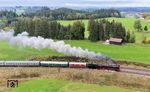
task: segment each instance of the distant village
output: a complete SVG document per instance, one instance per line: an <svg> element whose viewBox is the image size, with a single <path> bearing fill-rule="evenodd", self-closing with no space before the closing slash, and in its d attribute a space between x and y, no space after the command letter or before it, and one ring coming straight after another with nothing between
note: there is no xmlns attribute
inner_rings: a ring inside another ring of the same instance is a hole
<svg viewBox="0 0 150 92"><path fill-rule="evenodd" d="M150 22L150 13L148 12L143 12L145 13L139 12L122 12L121 11L122 17L129 18L143 19L144 19Z"/></svg>

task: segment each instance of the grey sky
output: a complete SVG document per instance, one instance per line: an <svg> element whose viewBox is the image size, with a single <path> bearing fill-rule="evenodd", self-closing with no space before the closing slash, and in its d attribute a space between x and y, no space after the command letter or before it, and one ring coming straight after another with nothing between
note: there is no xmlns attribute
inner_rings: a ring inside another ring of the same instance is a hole
<svg viewBox="0 0 150 92"><path fill-rule="evenodd" d="M80 7L78 6L83 7L121 7L119 6L123 7L125 6L136 7L134 6L143 7L150 7L150 0L0 0L0 6L50 6L52 7L56 6L63 7Z"/></svg>

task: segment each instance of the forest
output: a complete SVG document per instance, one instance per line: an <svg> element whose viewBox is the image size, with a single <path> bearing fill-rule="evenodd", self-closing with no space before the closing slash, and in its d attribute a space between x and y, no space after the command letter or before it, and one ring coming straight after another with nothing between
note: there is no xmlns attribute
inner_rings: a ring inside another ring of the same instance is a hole
<svg viewBox="0 0 150 92"><path fill-rule="evenodd" d="M110 9L99 9L91 11L89 10L90 11L86 10L78 10L66 8L51 9L47 7L41 7L41 8L34 11L30 10L31 11L27 10L23 13L19 15L14 11L12 11L4 10L0 11L0 18L6 18L11 19L9 18L24 17L31 17L29 18L33 17L32 18L36 16L39 17L46 17L51 20L71 20L82 19L99 18L114 17L121 17L121 15L119 11L118 10Z"/></svg>
<svg viewBox="0 0 150 92"><path fill-rule="evenodd" d="M127 31L126 33L126 30L122 23L116 22L114 20L110 22L110 21L103 19L99 19L99 18L118 17L116 18L121 17L121 15L119 11L112 9L100 9L91 11L85 10L76 10L65 8L51 9L47 7L42 7L41 9L34 11L26 12L20 15L17 15L16 12L10 11L0 11L0 19L1 17L4 23L1 24L1 28L8 26L9 27L13 27L15 31L15 35L17 35L19 33L26 31L28 32L30 36L41 36L45 38L49 38L63 40L81 40L85 39L84 33L86 28L84 23L78 19L89 19L88 27L89 35L88 39L91 41L104 41L110 38L111 37L122 38L124 42L129 42L134 43L135 41L135 36L133 32ZM65 26L56 21L58 21L59 20L79 20L70 25Z"/></svg>

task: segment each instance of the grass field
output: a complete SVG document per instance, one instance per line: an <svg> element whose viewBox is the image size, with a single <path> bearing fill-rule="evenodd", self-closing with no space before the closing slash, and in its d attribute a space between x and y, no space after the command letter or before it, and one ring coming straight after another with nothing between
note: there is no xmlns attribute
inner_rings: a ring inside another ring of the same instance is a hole
<svg viewBox="0 0 150 92"><path fill-rule="evenodd" d="M64 55L61 53L59 53L55 51L46 49L39 50L30 48L17 47L13 47L11 46L6 42L0 41L0 60L26 60L33 56L38 56L38 55L42 56L47 55L51 56L52 55L57 55L55 56L60 55Z"/></svg>
<svg viewBox="0 0 150 92"><path fill-rule="evenodd" d="M93 92L89 89L95 89L94 91L97 89L97 92L101 92L98 89L103 90L102 92L128 92L121 88L141 91L144 92L149 92L150 88L149 87L150 83L149 81L149 77L145 76L140 76L138 75L125 73L117 72L106 71L92 70L87 71L87 69L59 68L30 67L1 67L0 70L0 92L11 92L10 88L9 90L6 86L6 81L9 79L17 79L19 82L19 86L17 89L11 91L13 92L44 92L48 90L50 90L48 92L58 92L54 90L59 88L62 90L58 91L59 92L86 92L88 89L89 91L87 92ZM65 82L63 81L50 81L53 80L65 80ZM99 87L96 87L93 85L89 85L89 84L94 84L98 86ZM85 90L87 90L85 91L79 91L76 89ZM89 86L85 86L83 85L87 85L88 84ZM82 84L80 83L86 83L86 84ZM71 87L69 86L70 84L71 86ZM29 89L29 91L26 90ZM44 88L45 90L45 91L43 90ZM133 91L129 91L130 92L132 92ZM126 81L129 80L131 81ZM53 90L55 91L50 91ZM113 90L115 91L110 91Z"/></svg>
<svg viewBox="0 0 150 92"><path fill-rule="evenodd" d="M133 18L106 18L110 21L115 20L115 21L120 22L124 25L122 26L125 26L126 30L128 30L135 31L134 26L133 28L134 22L137 20ZM136 34L136 39L137 43L141 43L142 36L143 35L139 32L134 33ZM86 30L85 33L85 37L88 38L89 34L87 30L88 22L88 20L82 20L82 22L84 22ZM72 21L59 21L61 24L66 25L72 24L76 21L78 20L74 20ZM150 32L150 22L144 21L146 20L141 20L141 23L143 27L146 26L148 26ZM144 34L148 37L150 37L150 33L148 33Z"/></svg>
<svg viewBox="0 0 150 92"><path fill-rule="evenodd" d="M88 48L88 49L96 52L100 52L112 57L115 59L121 60L125 60L138 62L150 64L150 45L145 45L141 44L142 40L142 33L138 32L135 32L136 38L136 44L129 44L121 46L107 46L102 44L89 42L90 41L65 41L68 43L72 45L73 46L79 46L83 48ZM137 20L134 18L106 18L110 21L114 20L120 22L125 26L126 30L128 30L135 31L134 26L133 28L134 22ZM141 20L141 23L143 27L146 26L148 26L149 32L144 34L148 37L150 37L150 22L144 21L146 20ZM82 20L82 22L84 22L86 29L85 33L85 37L88 38L89 34L87 30L88 22L88 20ZM59 21L61 24L66 25L72 24L76 21L78 20L73 20L75 21Z"/></svg>
<svg viewBox="0 0 150 92"><path fill-rule="evenodd" d="M65 41L65 42L72 45L73 46L75 46L89 49L90 51L101 52L101 53L118 60L122 60L133 61L148 64L150 64L150 47L149 47L150 45L143 45L129 44L121 46L109 45L104 45L101 43L100 42L94 43L87 40L75 41L76 40L71 41L67 41L69 40ZM33 56L45 56L45 55L50 56L54 56L65 55L57 52L52 50L46 49L39 50L30 48L17 47L13 47L11 46L6 42L1 41L0 44L0 60L26 60Z"/></svg>
<svg viewBox="0 0 150 92"><path fill-rule="evenodd" d="M75 41L64 41L67 43L72 45L73 46L78 46L76 47L80 46L80 47L89 49L90 51L101 52L101 53L111 57L117 60L123 60L132 61L148 64L150 64L150 45L143 45L131 44L127 44L122 46L110 45L105 45L99 42L95 43L96 42L91 42L87 40L77 41L73 40Z"/></svg>
<svg viewBox="0 0 150 92"><path fill-rule="evenodd" d="M72 41L64 41L67 43L73 45L71 46L76 46L89 49L91 51L99 52L113 58L114 59L118 60L122 60L138 62L148 64L150 64L150 45L146 45L140 44L142 36L141 37L141 33L136 32L136 37L137 43L133 44L128 44L121 46L116 46L112 45L108 46L109 45L104 45L101 43L100 42L94 43L91 42L86 40ZM33 56L39 56L37 55L43 56L47 55L49 56L53 56L64 55L61 53L59 53L55 51L46 49L38 50L29 48L17 47L13 47L9 46L7 42L0 42L0 60L26 60ZM126 28L127 29L134 30L133 26L134 22L137 19L131 18L108 18L110 21L114 19L115 20L123 23L123 24ZM64 25L72 24L76 21L59 21ZM88 33L89 34L87 30L88 20L81 20L85 23L86 29L86 33L85 31L86 37L88 37ZM147 25L150 31L150 23L146 22L145 20L141 20L143 26ZM150 32L148 33L145 34L149 37L150 37Z"/></svg>
<svg viewBox="0 0 150 92"><path fill-rule="evenodd" d="M23 83L20 85L19 86L19 87L9 91L12 92L138 92L140 91L136 91L125 89L112 86L102 86L91 84L75 83L66 81L50 80L34 80L27 82Z"/></svg>

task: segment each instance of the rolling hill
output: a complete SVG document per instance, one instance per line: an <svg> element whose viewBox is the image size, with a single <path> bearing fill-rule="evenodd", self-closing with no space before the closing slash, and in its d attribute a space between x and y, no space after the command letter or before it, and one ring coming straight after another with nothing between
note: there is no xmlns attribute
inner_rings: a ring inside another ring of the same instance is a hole
<svg viewBox="0 0 150 92"><path fill-rule="evenodd" d="M125 26L126 30L128 30L135 31L134 26L133 28L134 22L137 20L134 18L106 18L110 21L115 20L115 21L120 22L124 25L122 26ZM150 37L150 26L150 22L144 21L146 20L141 20L141 23L143 27L146 26L148 26L149 30L149 32L148 32L144 34L148 37ZM142 33L138 32L135 32L136 37L136 41L137 43L141 43L142 39ZM88 30L87 29L88 24L88 20L82 20L82 21L85 25L86 30L85 33L85 37L88 38L89 34ZM76 21L78 20L73 20L71 21L59 21L61 24L66 25L72 24Z"/></svg>

